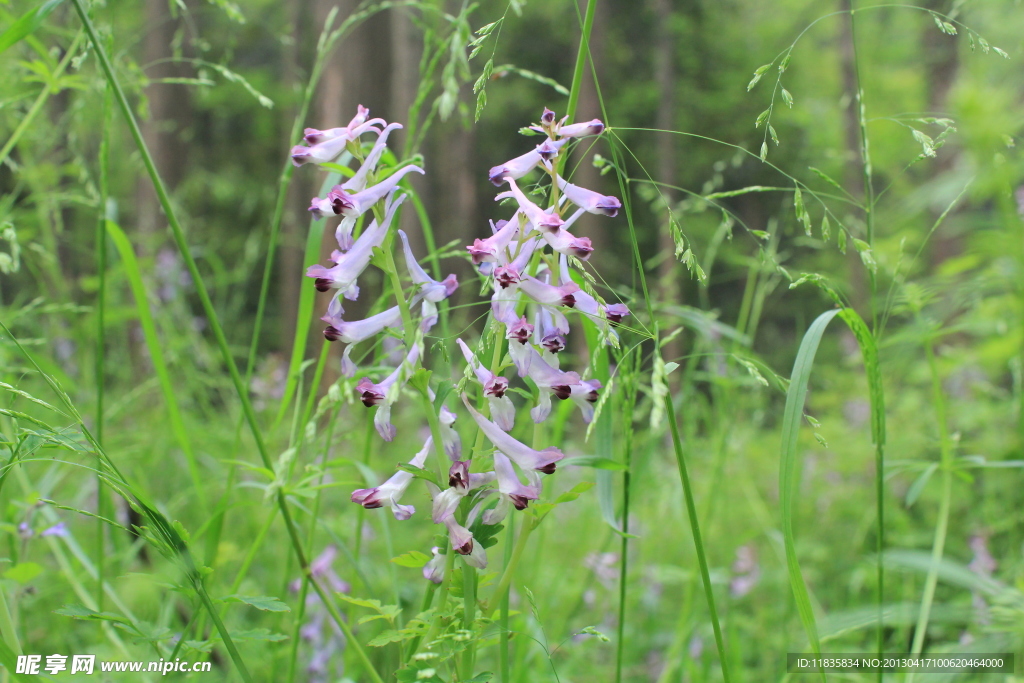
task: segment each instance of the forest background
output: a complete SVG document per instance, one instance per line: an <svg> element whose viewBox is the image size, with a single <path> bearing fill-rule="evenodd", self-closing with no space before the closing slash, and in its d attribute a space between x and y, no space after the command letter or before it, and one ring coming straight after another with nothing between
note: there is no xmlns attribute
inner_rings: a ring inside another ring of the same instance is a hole
<svg viewBox="0 0 1024 683"><path fill-rule="evenodd" d="M595 242L591 266L638 318L639 388L626 425L616 403L614 434L599 448L576 417L561 420L571 455L597 458L568 469L566 482L598 482L537 535L514 587L516 680L722 680L713 622L723 625L726 660L736 680L777 680L785 675L786 652L868 650L1024 652L1024 487L1020 486L1024 435L1024 166L1020 153L1024 13L1019 0L932 0L914 7L835 0L594 2L588 51L579 51L587 5L570 2L434 2L111 0L90 9L178 215L275 454L285 452L305 427L294 412L343 387L333 441L322 442L333 464L309 552L340 548L334 569L355 595L413 606L423 589L415 561L388 561L430 541L422 529L387 523L347 501L349 490L370 476L358 465L373 430L330 355L322 375L304 366L296 397L288 381L291 359L318 358L324 297L302 318L305 266L327 260L331 231L317 241L306 210L321 178L285 167L296 127L342 127L362 103L377 117L406 123L391 139L422 159L428 175L412 179L444 268L468 283L450 300L451 329L471 331L486 307L463 249L495 215L487 171L531 144L515 131L537 121L545 105L562 116L582 53L576 120L602 118L611 133L576 148L572 182L630 200L630 222L586 215L577 225ZM258 472L240 406L161 203L71 2L1 2L0 319L9 329L0 346L7 465L0 476L5 617L25 652L100 652L121 660L166 657L197 621L171 562L147 550L147 540L75 511L98 514L127 526L142 522L113 492L98 497L87 444L68 423L35 426L33 397L57 403L45 374L63 389L129 481L188 533L215 596L238 595L225 617L259 680L336 680L364 665L341 644L324 679L302 668L324 649L300 637L302 610L288 583L300 575ZM709 612L669 426L681 431L717 612ZM846 325L827 328L811 368L797 354L813 321L839 303L869 323L872 353ZM110 238L98 267L97 220L113 222L130 237L139 283ZM205 633L190 656L211 659L224 681L238 675L215 633ZM280 225L264 312L259 310L269 234ZM370 655L387 676L397 668L380 647ZM355 628L364 644L383 628L380 620ZM428 252L421 231L408 228L416 254ZM352 303L352 318L371 313L372 298ZM387 476L393 463L377 458L370 473ZM153 319L140 318L139 282ZM325 26L344 29L325 50ZM661 402L667 391L679 412L667 416ZM32 433L40 440L31 453L18 451ZM880 500L885 513L883 549L877 525ZM243 596L277 596L269 608ZM96 302L101 285L107 296L102 320ZM645 313L641 271L653 304ZM170 385L179 415L167 416Z"/></svg>

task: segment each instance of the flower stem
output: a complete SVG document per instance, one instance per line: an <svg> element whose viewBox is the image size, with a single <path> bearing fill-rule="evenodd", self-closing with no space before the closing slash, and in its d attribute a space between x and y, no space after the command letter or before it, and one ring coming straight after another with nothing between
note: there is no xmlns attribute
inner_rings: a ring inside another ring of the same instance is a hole
<svg viewBox="0 0 1024 683"><path fill-rule="evenodd" d="M524 516L523 525L509 559L499 580L498 584L494 590L492 600L505 594L509 589L512 577L525 549L529 537L533 531L540 523L541 519L528 514Z"/></svg>
<svg viewBox="0 0 1024 683"><path fill-rule="evenodd" d="M932 382L933 401L940 437L940 457L942 476L942 494L938 519L933 541L930 565L928 571L911 649L911 655L917 656L922 653L932 605L937 584L939 566L943 556L948 529L952 495L954 446L953 441L948 429L946 402L930 331L924 345ZM913 683L914 674L912 670L907 676L907 683Z"/></svg>

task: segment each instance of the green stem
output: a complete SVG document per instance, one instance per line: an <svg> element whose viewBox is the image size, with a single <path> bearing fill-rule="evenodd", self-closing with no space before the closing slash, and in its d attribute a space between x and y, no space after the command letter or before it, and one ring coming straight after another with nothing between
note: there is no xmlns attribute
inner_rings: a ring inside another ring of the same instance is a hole
<svg viewBox="0 0 1024 683"><path fill-rule="evenodd" d="M99 208L96 227L95 242L97 265L98 287L96 301L96 321L95 362L94 368L96 389L95 424L97 442L102 444L104 427L105 349L106 272L107 264L106 206L109 194L109 114L111 107L109 85L104 91L99 158ZM105 523L101 518L107 517L102 476L102 461L97 454L96 494L97 498L96 542L97 546L97 587L96 598L99 611L103 611L103 587L106 561L105 542Z"/></svg>
<svg viewBox="0 0 1024 683"><path fill-rule="evenodd" d="M504 595L509 588L513 575L526 547L528 539L531 534L539 524L541 520L531 515L523 515L524 519L523 524L508 562L492 595L498 597Z"/></svg>
<svg viewBox="0 0 1024 683"><path fill-rule="evenodd" d="M24 133L31 125L34 119L45 105L53 91L50 85L46 84L35 100L32 106L22 119L8 140L0 150L0 167L4 164L7 158ZM82 37L81 30L76 36L58 65L51 75L52 81L57 81L77 52L79 43Z"/></svg>
<svg viewBox="0 0 1024 683"><path fill-rule="evenodd" d="M931 337L929 336L924 345L932 382L932 396L940 437L940 456L942 475L942 493L938 521L934 534L930 565L928 571L910 654L917 656L922 653L935 591L937 584L939 565L942 560L947 533L951 506L954 450L953 442L948 429L946 402ZM912 683L915 674L911 671L907 678L907 683Z"/></svg>
<svg viewBox="0 0 1024 683"><path fill-rule="evenodd" d="M855 17L856 11L852 8L853 0L851 0L850 21L851 42L853 51L854 78L856 85L855 102L857 113L861 147L863 181L865 194L865 203L866 241L870 247L874 247L874 213L875 195L873 187L873 173L870 153L866 114L863 96L863 90L858 57L855 27ZM875 307L876 278L875 271L869 267L868 272L871 289L870 307L872 316L872 330L877 330L878 326L876 306Z"/></svg>
<svg viewBox="0 0 1024 683"><path fill-rule="evenodd" d="M8 647L17 655L21 655L23 651L17 634L13 619L9 610L5 591L0 588L0 633Z"/></svg>
<svg viewBox="0 0 1024 683"><path fill-rule="evenodd" d="M507 586L504 591L500 593L499 638L499 666L501 683L512 683L509 653L509 625L510 591ZM511 560L513 545L511 541L514 535L515 515L510 515L507 523L506 540L504 544L503 571L507 571Z"/></svg>
<svg viewBox="0 0 1024 683"><path fill-rule="evenodd" d="M246 683L251 683L252 679L227 629L218 614L200 578L194 579L194 587L212 620L239 674ZM80 0L75 0L76 6Z"/></svg>
<svg viewBox="0 0 1024 683"><path fill-rule="evenodd" d="M719 655L723 678L726 683L730 681L727 657L724 642L715 604L713 592L696 510L675 414L671 394L666 394L665 399L667 414L671 430L673 445L678 467L695 547Z"/></svg>
<svg viewBox="0 0 1024 683"><path fill-rule="evenodd" d="M621 683L625 645L625 629L626 619L629 530L631 495L630 497L633 436L633 407L636 403L636 381L629 381L622 397L623 419L623 448L625 469L623 473L623 504L619 575L619 600L616 657L616 683ZM633 363L628 363L623 359L621 376L632 380L635 368ZM630 360L634 357L630 352Z"/></svg>
<svg viewBox="0 0 1024 683"><path fill-rule="evenodd" d="M99 61L109 83L113 87L115 95L158 197L177 245L191 276L203 309L227 367L263 464L267 468L273 470L273 463L259 427L254 409L209 295L166 190L143 138L135 117L81 0L72 0L93 44ZM309 576L313 585L332 617L348 638L349 646L357 653L374 683L384 683L350 629L326 593L312 577L309 564L283 492L279 491L275 497L291 541L295 555L304 574Z"/></svg>

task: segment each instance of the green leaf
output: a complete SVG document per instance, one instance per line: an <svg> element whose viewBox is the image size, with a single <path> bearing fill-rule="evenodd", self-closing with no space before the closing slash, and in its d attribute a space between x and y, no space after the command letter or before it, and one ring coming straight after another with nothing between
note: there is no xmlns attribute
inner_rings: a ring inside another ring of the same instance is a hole
<svg viewBox="0 0 1024 683"><path fill-rule="evenodd" d="M289 612L290 608L276 597L268 596L250 596L231 595L221 599L225 602L240 602L251 606L263 611L278 612Z"/></svg>
<svg viewBox="0 0 1024 683"><path fill-rule="evenodd" d="M793 369L783 416L780 467L780 503L782 515L783 536L788 573L798 612L813 653L820 654L820 647L815 618L806 584L797 559L793 518L795 502L798 498L799 479L802 468L802 452L799 448L798 441L801 420L814 358L827 325L840 311L836 309L822 314L814 321L802 340Z"/></svg>
<svg viewBox="0 0 1024 683"><path fill-rule="evenodd" d="M608 458L592 455L585 455L566 458L559 463L560 466L569 466L569 465L616 471L624 471L627 469L624 464Z"/></svg>
<svg viewBox="0 0 1024 683"><path fill-rule="evenodd" d="M0 35L0 54L4 51L38 29L46 18L64 0L48 0L21 16Z"/></svg>
<svg viewBox="0 0 1024 683"><path fill-rule="evenodd" d="M43 572L43 567L37 563L31 562L20 562L4 572L3 576L7 579L13 580L23 585L27 583L39 575Z"/></svg>
<svg viewBox="0 0 1024 683"><path fill-rule="evenodd" d="M392 559L390 561L398 566L412 568L419 568L425 566L431 557L421 552L413 550Z"/></svg>

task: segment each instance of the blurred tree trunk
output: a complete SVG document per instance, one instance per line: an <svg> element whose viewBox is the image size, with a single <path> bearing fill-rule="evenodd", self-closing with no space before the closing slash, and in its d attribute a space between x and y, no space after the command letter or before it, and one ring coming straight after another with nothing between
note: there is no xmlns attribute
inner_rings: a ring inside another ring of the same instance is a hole
<svg viewBox="0 0 1024 683"><path fill-rule="evenodd" d="M188 146L181 143L179 135L190 119L191 110L188 86L180 84L153 83L145 89L147 111L143 112L141 127L144 139L164 183L171 191L182 179L187 160ZM167 61L175 56L176 33L184 23L169 14L167 0L145 0L146 33L142 49L142 67L150 80L188 76L182 64ZM136 183L136 222L141 238L137 243L144 254L162 240L159 235L166 222L151 181L145 174L140 174Z"/></svg>
<svg viewBox="0 0 1024 683"><path fill-rule="evenodd" d="M390 100L386 118L389 122L398 121L407 128L393 132L389 138L389 145L398 156L407 144L408 114L418 91L419 58L422 46L418 31L405 8L396 8L388 12L391 46ZM425 244L415 211L411 206L401 212L399 224L409 237L414 250L421 258L425 251ZM425 198L426 183L424 178L418 174L407 176L409 182L420 197Z"/></svg>
<svg viewBox="0 0 1024 683"><path fill-rule="evenodd" d="M295 312L297 308L302 285L308 285L303 276L305 266L304 259L305 231L309 219L306 210L310 197L318 190L310 174L299 172L293 174L289 188L282 220L280 256L277 269L279 285L281 319L277 328L279 332L278 346L285 354L289 350L296 332ZM293 29L292 47L286 53L287 63L285 73L286 81L300 98L314 58L309 47L315 45L322 27L311 0L292 0L289 8ZM289 132L300 102L296 100L295 105L282 115L281 130ZM286 140L280 142L279 148L286 150L300 141Z"/></svg>
<svg viewBox="0 0 1024 683"><path fill-rule="evenodd" d="M926 65L927 109L930 116L943 117L947 109L948 100L959 70L958 36L948 36L940 31L930 17L923 22L922 47ZM931 252L933 263L939 263L962 252L962 239L940 228L934 236ZM934 180L954 167L957 156L949 146L939 150L936 158L928 160L927 168L930 178ZM938 0L930 0L924 5L929 9L941 11L946 5ZM928 211L929 226L940 216L941 209ZM925 130L930 136L935 131ZM945 202L953 197L943 197Z"/></svg>

